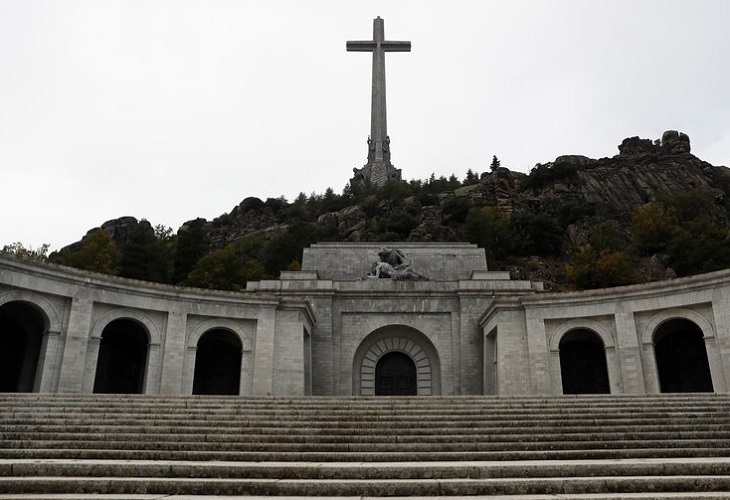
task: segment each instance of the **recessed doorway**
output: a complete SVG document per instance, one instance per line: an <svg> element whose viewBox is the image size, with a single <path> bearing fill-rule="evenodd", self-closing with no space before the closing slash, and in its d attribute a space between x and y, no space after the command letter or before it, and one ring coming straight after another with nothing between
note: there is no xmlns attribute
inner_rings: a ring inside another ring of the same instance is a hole
<svg viewBox="0 0 730 500"><path fill-rule="evenodd" d="M375 370L375 396L410 396L417 395L417 370L414 361L406 354L401 352L393 351L385 354L378 360Z"/></svg>

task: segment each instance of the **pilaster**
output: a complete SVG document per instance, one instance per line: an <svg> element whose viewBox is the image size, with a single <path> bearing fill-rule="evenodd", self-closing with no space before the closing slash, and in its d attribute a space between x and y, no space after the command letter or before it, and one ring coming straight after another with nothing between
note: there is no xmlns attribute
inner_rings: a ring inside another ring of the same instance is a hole
<svg viewBox="0 0 730 500"><path fill-rule="evenodd" d="M81 393L84 386L84 380L87 350L90 331L93 307L93 300L80 296L72 298L69 320L62 359L58 390L59 393Z"/></svg>
<svg viewBox="0 0 730 500"><path fill-rule="evenodd" d="M183 390L183 377L184 371L183 367L185 355L185 335L187 328L187 315L183 311L177 310L170 310L167 319L165 337L165 343L162 361L160 384L160 393L173 395L182 394L186 394Z"/></svg>

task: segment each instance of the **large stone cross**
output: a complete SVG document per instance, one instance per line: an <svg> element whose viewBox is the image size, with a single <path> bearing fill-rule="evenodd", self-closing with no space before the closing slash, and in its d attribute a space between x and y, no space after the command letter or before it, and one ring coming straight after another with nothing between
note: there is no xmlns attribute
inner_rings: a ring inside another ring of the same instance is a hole
<svg viewBox="0 0 730 500"><path fill-rule="evenodd" d="M384 32L384 20L379 17L373 20L373 40L367 41L348 41L346 45L347 51L373 52L372 75L371 130L370 136L368 140L368 162L365 167L368 171L372 170L371 180L376 184L383 184L392 177L394 170L390 161L390 151L389 138L387 134L385 71L384 52L409 52L411 48L411 41L385 41ZM384 174L385 178L381 180Z"/></svg>

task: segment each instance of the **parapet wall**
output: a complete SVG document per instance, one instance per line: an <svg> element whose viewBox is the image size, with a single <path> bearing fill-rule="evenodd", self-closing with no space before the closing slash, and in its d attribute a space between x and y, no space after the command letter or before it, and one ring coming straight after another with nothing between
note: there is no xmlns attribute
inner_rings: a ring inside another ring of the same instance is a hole
<svg viewBox="0 0 730 500"><path fill-rule="evenodd" d="M439 281L450 281L470 279L474 271L487 271L487 264L484 249L468 243L397 243L375 242L373 243L318 243L304 249L302 267L302 271L317 271L319 278L327 280L357 280L366 278L370 272L373 264L379 260L378 254L382 247L395 248L401 251L410 263L412 270L432 280Z"/></svg>

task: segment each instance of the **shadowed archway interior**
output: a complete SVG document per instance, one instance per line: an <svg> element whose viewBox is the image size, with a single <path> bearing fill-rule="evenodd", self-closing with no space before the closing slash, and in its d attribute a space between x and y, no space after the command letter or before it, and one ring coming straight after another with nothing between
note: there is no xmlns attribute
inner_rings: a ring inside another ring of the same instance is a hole
<svg viewBox="0 0 730 500"><path fill-rule="evenodd" d="M703 333L698 325L688 319L674 319L661 324L654 334L655 355L661 391L664 393L713 392L713 385Z"/></svg>
<svg viewBox="0 0 730 500"><path fill-rule="evenodd" d="M130 319L117 319L108 324L102 332L93 393L126 394L143 394L149 339L148 331L139 323Z"/></svg>
<svg viewBox="0 0 730 500"><path fill-rule="evenodd" d="M398 351L393 351L383 355L378 361L375 368L375 396L383 395L406 396L417 395L417 371L416 366L412 359L406 354Z"/></svg>
<svg viewBox="0 0 730 500"><path fill-rule="evenodd" d="M198 342L196 354L193 388L193 394L214 395L238 395L240 391L241 365L242 359L242 343L236 335L228 330L222 329L214 329L205 333Z"/></svg>
<svg viewBox="0 0 730 500"><path fill-rule="evenodd" d="M0 306L0 392L33 392L44 330L44 321L38 310L30 304L22 302L10 302Z"/></svg>
<svg viewBox="0 0 730 500"><path fill-rule="evenodd" d="M604 345L602 339L592 331L585 329L576 329L568 332L563 336L559 344L560 356L561 375L564 394L610 394L610 386Z"/></svg>

